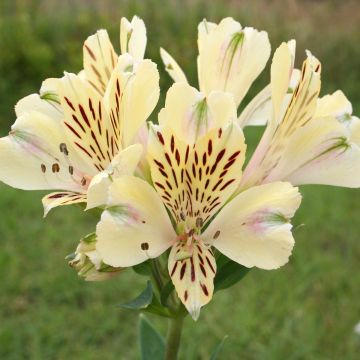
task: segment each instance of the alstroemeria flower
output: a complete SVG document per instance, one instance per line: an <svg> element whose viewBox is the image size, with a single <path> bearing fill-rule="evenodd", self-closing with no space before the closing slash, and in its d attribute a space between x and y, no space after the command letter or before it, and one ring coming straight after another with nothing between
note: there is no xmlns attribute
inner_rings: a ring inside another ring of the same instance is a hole
<svg viewBox="0 0 360 360"><path fill-rule="evenodd" d="M55 206L86 202L88 208L100 205L106 202L108 185L112 178L126 174L132 174L143 155L143 149L139 142L146 120L156 105L159 95L159 77L156 65L149 60L135 59L127 53L117 58L105 30L101 30L86 40L84 46L84 72L78 75L68 73L61 79L53 79L45 82L39 94L33 94L21 100L16 107L17 119L8 137L0 138L0 180L12 186L27 190L50 189L61 190L43 197L45 214Z"/></svg>
<svg viewBox="0 0 360 360"><path fill-rule="evenodd" d="M242 28L241 24L230 18L225 18L218 25L205 20L198 25L198 45L199 53L197 61L199 88L202 93L208 95L213 91L223 91L231 93L234 97L235 102L238 107L253 82L258 76L264 68L270 55L270 45L267 33L264 31L259 31L250 27ZM180 67L172 57L162 48L160 52L166 69L169 74L175 82L187 82L186 77Z"/></svg>
<svg viewBox="0 0 360 360"><path fill-rule="evenodd" d="M244 162L246 146L241 128L228 115L230 111L223 111L227 118L221 118L221 112L217 112L210 127L200 122L198 117L193 117L193 106L183 106L188 91L197 91L185 84L176 84L169 93L157 125L152 125L149 136L148 155L154 188L142 179L131 176L124 176L115 180L110 186L108 207L103 213L97 228L97 243L96 248L104 262L114 267L128 267L159 256L170 247L168 270L179 297L194 319L198 318L201 307L209 302L213 294L216 265L212 247L216 248L231 259L248 267L255 266L264 269L275 269L287 263L294 244L290 221L300 203L301 198L297 189L290 184L280 182L254 187L236 196L228 202L241 181L241 170ZM179 91L179 101L175 102L174 91Z"/></svg>
<svg viewBox="0 0 360 360"><path fill-rule="evenodd" d="M244 173L240 189L245 189L251 186L276 181L288 181L295 185L310 184L323 184L350 187L360 187L360 160L359 119L351 115L352 111L351 105L340 91L319 99L321 66L318 60L307 51L307 58L304 62L301 73L293 69L295 44L293 40L289 44L283 43L275 52L271 69L271 104L272 112L263 136Z"/></svg>

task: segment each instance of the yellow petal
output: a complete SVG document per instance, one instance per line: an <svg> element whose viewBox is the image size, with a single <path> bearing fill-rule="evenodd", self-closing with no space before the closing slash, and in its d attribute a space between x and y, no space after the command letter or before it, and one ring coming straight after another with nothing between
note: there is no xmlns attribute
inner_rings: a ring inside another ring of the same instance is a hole
<svg viewBox="0 0 360 360"><path fill-rule="evenodd" d="M213 294L214 286L213 282L216 270L216 262L210 247L205 245L201 242L192 245L188 250L186 245L179 242L171 248L171 250L168 261L168 270L177 293L180 299L194 320L198 319L201 307L207 304L211 299ZM184 259L179 259L178 253L185 250L190 252L190 256Z"/></svg>
<svg viewBox="0 0 360 360"><path fill-rule="evenodd" d="M86 194L82 193L68 192L55 192L47 195L43 197L42 201L44 209L44 218L49 212L49 211L56 207L61 206L74 204L81 203L86 203Z"/></svg>
<svg viewBox="0 0 360 360"><path fill-rule="evenodd" d="M188 220L190 227L194 226L197 218L201 217L204 223L225 203L239 184L241 177L241 169L243 164L246 147L241 129L234 123L221 128L212 129L192 146L180 140L171 128L153 126L150 131L148 151L148 160L150 165L153 183L161 196L165 204L172 213L177 223L185 216Z"/></svg>

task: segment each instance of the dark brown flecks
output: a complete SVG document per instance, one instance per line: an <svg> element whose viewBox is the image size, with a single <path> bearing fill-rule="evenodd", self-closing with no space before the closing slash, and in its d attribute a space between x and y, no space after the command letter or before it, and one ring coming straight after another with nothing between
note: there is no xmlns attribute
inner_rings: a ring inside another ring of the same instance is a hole
<svg viewBox="0 0 360 360"><path fill-rule="evenodd" d="M180 270L180 280L182 280L185 274L186 266L186 264L188 263L184 262Z"/></svg>
<svg viewBox="0 0 360 360"><path fill-rule="evenodd" d="M171 149L171 153L174 153L175 144L174 137L172 134L171 139L170 145Z"/></svg>
<svg viewBox="0 0 360 360"><path fill-rule="evenodd" d="M141 244L141 248L144 252L145 251L149 249L149 244L146 242L142 243Z"/></svg>
<svg viewBox="0 0 360 360"><path fill-rule="evenodd" d="M195 280L195 269L194 264L193 257L190 258L191 268L191 281L194 282Z"/></svg>
<svg viewBox="0 0 360 360"><path fill-rule="evenodd" d="M211 138L208 142L208 155L210 156L212 153L212 142Z"/></svg>
<svg viewBox="0 0 360 360"><path fill-rule="evenodd" d="M203 265L201 264L203 263L199 263L199 267L200 267L202 274L203 272L204 277L206 277L207 276L206 271Z"/></svg>
<svg viewBox="0 0 360 360"><path fill-rule="evenodd" d="M197 228L201 228L203 225L203 219L200 217L199 216L196 220L196 224Z"/></svg>
<svg viewBox="0 0 360 360"><path fill-rule="evenodd" d="M164 139L161 133L158 131L157 134L158 138L162 145L164 145L165 144Z"/></svg>
<svg viewBox="0 0 360 360"><path fill-rule="evenodd" d="M217 239L218 238L220 234L220 230L217 230L213 237L215 239Z"/></svg>
<svg viewBox="0 0 360 360"><path fill-rule="evenodd" d="M176 270L178 265L178 261L176 261L171 272L170 276L172 277L174 274ZM177 252L180 251L179 248Z"/></svg>
<svg viewBox="0 0 360 360"><path fill-rule="evenodd" d="M200 283L200 285L206 297L207 296L209 295L208 290L205 284Z"/></svg>
<svg viewBox="0 0 360 360"><path fill-rule="evenodd" d="M185 290L184 295L184 301L186 302L188 298L188 292L189 291Z"/></svg>
<svg viewBox="0 0 360 360"><path fill-rule="evenodd" d="M84 43L84 47L87 51L91 58L95 61L96 61L96 57L93 51L85 44Z"/></svg>
<svg viewBox="0 0 360 360"><path fill-rule="evenodd" d="M44 174L46 171L46 165L45 164L41 164L41 170Z"/></svg>
<svg viewBox="0 0 360 360"><path fill-rule="evenodd" d="M75 109L73 105L70 100L66 97L64 97L65 100L69 107L74 111L75 111Z"/></svg>
<svg viewBox="0 0 360 360"><path fill-rule="evenodd" d="M73 166L70 165L68 168L69 173L72 175L73 175L74 170Z"/></svg>

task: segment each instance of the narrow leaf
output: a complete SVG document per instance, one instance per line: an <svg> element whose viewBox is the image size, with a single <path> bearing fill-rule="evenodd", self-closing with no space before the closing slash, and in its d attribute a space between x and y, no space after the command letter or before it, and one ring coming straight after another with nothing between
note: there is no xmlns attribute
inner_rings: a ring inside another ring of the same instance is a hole
<svg viewBox="0 0 360 360"><path fill-rule="evenodd" d="M165 353L165 343L164 339L158 331L154 328L150 322L142 313L139 317L139 336L140 348L141 360L147 360L164 359Z"/></svg>
<svg viewBox="0 0 360 360"><path fill-rule="evenodd" d="M174 285L172 281L173 280L169 280L165 286L163 288L161 292L161 296L160 299L161 303L163 306L167 306L167 300L171 293L174 289Z"/></svg>
<svg viewBox="0 0 360 360"><path fill-rule="evenodd" d="M250 270L250 269L235 262L229 259L227 262L223 263L221 267L219 268L215 277L214 283L215 291L223 290L235 284L243 278Z"/></svg>
<svg viewBox="0 0 360 360"><path fill-rule="evenodd" d="M210 358L210 360L214 360L218 359L218 356L224 344L224 343L228 336L226 334L222 340L216 347L213 352Z"/></svg>
<svg viewBox="0 0 360 360"><path fill-rule="evenodd" d="M151 303L153 299L153 292L152 285L150 281L148 281L147 284L146 288L144 290L139 296L132 300L126 303L122 304L118 306L126 309L139 310L147 308Z"/></svg>

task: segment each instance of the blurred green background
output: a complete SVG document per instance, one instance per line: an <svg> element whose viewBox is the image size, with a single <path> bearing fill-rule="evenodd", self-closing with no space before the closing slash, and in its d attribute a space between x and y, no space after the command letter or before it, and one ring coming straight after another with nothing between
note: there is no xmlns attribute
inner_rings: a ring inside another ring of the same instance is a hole
<svg viewBox="0 0 360 360"><path fill-rule="evenodd" d="M147 55L160 65L158 50L161 45L172 53L184 68L192 83L196 84L196 35L198 22L204 18L215 22L226 16L232 16L243 24L268 31L274 50L282 41L294 38L298 40L297 62L303 61L304 49L309 48L323 63L323 94L342 88L353 104L355 113L360 110L360 1L254 1L150 0L142 1L0 0L0 135L5 136L15 119L13 108L18 99L32 92L37 92L43 79L61 76L63 70L79 72L82 60L82 42L99 28L107 28L116 47L119 43L119 21L122 16L131 17L136 13L146 21L149 39ZM270 272L253 269L243 281L229 290L218 293L210 304L204 308L199 321L186 320L180 359L208 359L213 349L225 334L229 336L219 359L359 359L360 335L355 333L354 327L360 320L360 220L360 191L321 186L310 186L302 189L304 201L294 221L296 246L290 263L282 269ZM137 359L137 314L117 309L115 305L130 299L142 290L146 280L129 271L111 281L103 283L85 283L66 264L64 257L75 249L79 238L94 229L97 220L76 207L57 209L42 221L41 192L25 192L0 185L0 359ZM249 91L252 95L269 80L269 67ZM162 90L166 90L171 82L160 66ZM247 133L249 145L253 145L260 131L251 129ZM150 318L163 333L166 329L166 321Z"/></svg>

